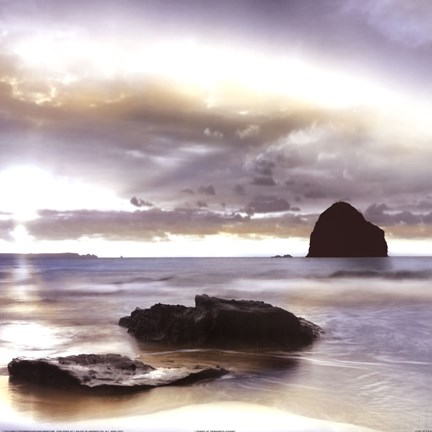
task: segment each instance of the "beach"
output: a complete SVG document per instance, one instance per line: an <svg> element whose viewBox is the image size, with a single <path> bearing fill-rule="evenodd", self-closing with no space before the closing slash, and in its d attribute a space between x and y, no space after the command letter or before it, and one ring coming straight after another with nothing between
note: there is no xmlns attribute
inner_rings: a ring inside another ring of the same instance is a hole
<svg viewBox="0 0 432 432"><path fill-rule="evenodd" d="M205 259L53 259L6 259L0 263L1 299L0 391L2 430L78 430L169 431L228 430L243 431L341 431L369 429L380 431L409 431L428 428L432 423L430 407L432 332L431 258L321 259L290 258L286 259L255 258ZM193 305L196 293L231 299L261 300L288 310L321 326L324 332L320 340L301 350L290 352L271 350L258 351L203 349L180 349L139 342L118 325L118 320L138 307L147 308L157 303ZM8 379L7 364L13 358L59 356L82 353L116 353L126 355L154 366L219 365L229 370L229 374L221 378L181 387L165 387L127 395L91 395L13 383Z"/></svg>

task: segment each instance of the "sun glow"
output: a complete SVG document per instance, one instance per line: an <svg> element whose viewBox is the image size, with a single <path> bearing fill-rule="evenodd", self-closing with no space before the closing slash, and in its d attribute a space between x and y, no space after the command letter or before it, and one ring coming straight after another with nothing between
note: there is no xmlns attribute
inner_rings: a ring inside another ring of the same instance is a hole
<svg viewBox="0 0 432 432"><path fill-rule="evenodd" d="M83 209L106 210L121 210L129 207L127 202L117 197L111 190L89 185L83 182L65 177L55 176L44 170L35 166L24 166L12 167L0 173L0 202L2 202L2 211L10 213L13 220L21 222L38 218L38 210L48 209L65 210ZM20 239L22 235L17 230L17 234Z"/></svg>

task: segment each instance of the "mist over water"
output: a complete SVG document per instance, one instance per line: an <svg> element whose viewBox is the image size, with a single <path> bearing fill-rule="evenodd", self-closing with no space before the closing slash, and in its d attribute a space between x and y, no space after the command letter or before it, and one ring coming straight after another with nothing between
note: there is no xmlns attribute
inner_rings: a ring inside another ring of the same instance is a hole
<svg viewBox="0 0 432 432"><path fill-rule="evenodd" d="M286 259L249 258L245 259L22 259L0 260L0 395L13 412L39 422L113 417L149 413L197 403L227 401L255 403L310 417L355 424L381 430L407 431L432 428L431 393L432 337L432 258ZM322 340L304 350L296 352L244 352L209 350L174 350L163 347L139 343L118 326L118 320L138 307L149 307L156 303L193 305L195 295L204 293L225 298L261 300L282 307L318 324L325 330ZM222 379L187 387L162 388L134 395L104 398L35 388L23 388L7 381L7 363L16 356L40 357L84 353L105 353L109 352L125 354L153 365L194 364L218 364L230 370L231 374Z"/></svg>

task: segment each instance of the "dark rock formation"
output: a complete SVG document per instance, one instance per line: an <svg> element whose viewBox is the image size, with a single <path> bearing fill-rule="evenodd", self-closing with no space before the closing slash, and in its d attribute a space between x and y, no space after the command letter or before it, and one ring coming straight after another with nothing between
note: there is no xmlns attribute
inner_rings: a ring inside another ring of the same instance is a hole
<svg viewBox="0 0 432 432"><path fill-rule="evenodd" d="M212 368L198 367L188 368L154 368L141 362L116 354L97 355L93 354L81 354L81 355L52 358L33 359L17 358L12 360L7 367L12 379L49 386L90 389L94 390L133 391L161 386L190 384L202 380L220 377L228 372L220 367Z"/></svg>
<svg viewBox="0 0 432 432"><path fill-rule="evenodd" d="M277 255L270 257L273 258L293 258L293 256L289 254L284 254L286 255Z"/></svg>
<svg viewBox="0 0 432 432"><path fill-rule="evenodd" d="M384 235L384 231L366 220L361 213L348 203L342 202L335 203L320 215L311 234L309 252L307 257L387 257L387 245Z"/></svg>
<svg viewBox="0 0 432 432"><path fill-rule="evenodd" d="M226 300L199 294L195 298L196 307L187 307L179 305L171 305L157 304L148 309L142 309L138 308L127 317L121 318L119 324L128 328L128 332L143 341L185 346L202 347L241 348L266 348L295 349L309 344L320 334L320 327L280 308L258 301L248 301Z"/></svg>

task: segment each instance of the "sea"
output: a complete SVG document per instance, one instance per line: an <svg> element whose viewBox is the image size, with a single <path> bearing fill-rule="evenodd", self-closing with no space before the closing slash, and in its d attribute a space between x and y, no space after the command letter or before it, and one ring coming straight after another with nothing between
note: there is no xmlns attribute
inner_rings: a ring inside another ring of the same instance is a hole
<svg viewBox="0 0 432 432"><path fill-rule="evenodd" d="M414 432L432 430L432 257L349 258L345 259L303 258L274 259L270 258L42 258L21 256L0 259L0 431L85 431L199 431L331 431L362 430ZM246 351L207 349L178 349L139 342L118 325L119 318L130 314L136 307L147 308L157 303L193 305L197 293L228 299L260 300L288 310L321 326L324 331L320 339L307 348L292 352L270 350ZM59 356L81 353L117 353L136 358L154 366L219 365L229 370L229 374L222 378L181 387L164 387L127 395L95 395L52 388L29 387L9 381L7 365L13 358Z"/></svg>

